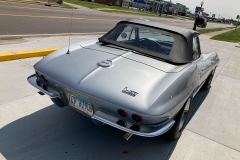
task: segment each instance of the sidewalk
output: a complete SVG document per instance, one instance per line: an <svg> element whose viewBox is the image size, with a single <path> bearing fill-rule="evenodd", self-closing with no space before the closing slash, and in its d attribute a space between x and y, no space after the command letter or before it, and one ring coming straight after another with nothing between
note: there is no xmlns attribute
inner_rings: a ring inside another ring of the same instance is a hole
<svg viewBox="0 0 240 160"><path fill-rule="evenodd" d="M240 128L239 124L240 120L239 116L240 112L240 93L239 95L240 87L240 48L236 47L235 43L224 42L220 41L211 40L209 35L200 35L201 49L203 53L211 52L213 51L217 52L220 59L220 63L216 70L213 82L212 87L196 113L188 124L173 153L170 160L233 160L240 158Z"/></svg>
<svg viewBox="0 0 240 160"><path fill-rule="evenodd" d="M45 48L60 47L68 46L69 44L69 36L50 36L46 37L35 37L18 39L0 40L0 54L3 52L12 52L26 50L32 50ZM85 36L70 36L70 44L77 43L77 42L92 39L97 38L101 36L102 35L87 35ZM8 43L6 44L4 46L4 43Z"/></svg>
<svg viewBox="0 0 240 160"><path fill-rule="evenodd" d="M74 4L63 1L63 3L78 9L85 10L92 10L86 7Z"/></svg>
<svg viewBox="0 0 240 160"><path fill-rule="evenodd" d="M18 59L23 58L28 58L32 57L45 56L50 53L61 48L69 45L69 36L54 36L50 37L44 37L26 38L18 39L0 40L0 62L2 61ZM83 41L91 39L96 39L101 36L99 35L88 35L84 36L70 36L70 44L76 43L80 41Z"/></svg>
<svg viewBox="0 0 240 160"><path fill-rule="evenodd" d="M224 33L228 32L234 29L227 29L229 30L224 30L220 31L212 32L204 34L205 35L213 37L214 36Z"/></svg>

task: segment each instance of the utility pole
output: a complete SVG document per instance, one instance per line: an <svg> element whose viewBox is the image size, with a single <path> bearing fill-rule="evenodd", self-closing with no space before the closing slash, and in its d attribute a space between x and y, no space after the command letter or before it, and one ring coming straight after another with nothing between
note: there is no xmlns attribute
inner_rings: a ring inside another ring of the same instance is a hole
<svg viewBox="0 0 240 160"><path fill-rule="evenodd" d="M147 4L148 0L146 2L145 8L145 12L147 8Z"/></svg>
<svg viewBox="0 0 240 160"><path fill-rule="evenodd" d="M239 24L239 20L240 16L238 14L236 19L238 19L238 22L237 22L235 30L237 30Z"/></svg>
<svg viewBox="0 0 240 160"><path fill-rule="evenodd" d="M164 7L163 3L161 3L160 6L161 7L159 11L159 15L160 17L163 11L163 7Z"/></svg>

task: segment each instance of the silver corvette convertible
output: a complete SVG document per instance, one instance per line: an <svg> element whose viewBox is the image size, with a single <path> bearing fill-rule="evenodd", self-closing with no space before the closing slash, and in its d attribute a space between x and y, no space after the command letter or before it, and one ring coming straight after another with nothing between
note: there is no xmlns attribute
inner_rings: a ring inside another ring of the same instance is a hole
<svg viewBox="0 0 240 160"><path fill-rule="evenodd" d="M152 137L160 135L166 132L166 136L171 139L177 139L185 127L192 99L200 89L207 89L211 87L211 82L216 68L219 62L218 54L214 52L203 54L201 52L198 32L192 30L141 20L128 20L120 22L110 31L98 39L77 43L61 49L50 54L34 65L36 73L28 78L28 82L39 90L41 95L48 95L55 104L60 107L70 107L84 116L91 118L95 124L106 124L126 132L123 138L128 139L133 135L148 137Z"/></svg>

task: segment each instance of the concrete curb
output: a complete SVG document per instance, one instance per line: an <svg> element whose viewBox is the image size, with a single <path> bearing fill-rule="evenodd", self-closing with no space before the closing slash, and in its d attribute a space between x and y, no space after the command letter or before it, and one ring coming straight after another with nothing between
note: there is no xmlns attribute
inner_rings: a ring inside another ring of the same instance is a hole
<svg viewBox="0 0 240 160"><path fill-rule="evenodd" d="M12 2L23 3L30 4L43 5L47 4L47 2L35 1L36 2L32 1L29 1L31 0L27 1L15 0L0 0L0 1L5 2ZM66 8L66 7L55 4L50 4L49 8L50 7L53 7Z"/></svg>
<svg viewBox="0 0 240 160"><path fill-rule="evenodd" d="M93 35L91 36L98 35L103 35L107 32L91 32L89 33L64 33L48 34L37 34L21 35L0 35L0 39L5 39L20 38L36 37L47 37L52 36L50 37L57 36L72 36L70 37L75 36L89 36Z"/></svg>
<svg viewBox="0 0 240 160"><path fill-rule="evenodd" d="M61 48L62 47L57 47L53 48L46 48L35 50L27 50L23 51L9 52L0 53L0 62L3 61L15 60L19 59L28 58L34 57L45 56Z"/></svg>

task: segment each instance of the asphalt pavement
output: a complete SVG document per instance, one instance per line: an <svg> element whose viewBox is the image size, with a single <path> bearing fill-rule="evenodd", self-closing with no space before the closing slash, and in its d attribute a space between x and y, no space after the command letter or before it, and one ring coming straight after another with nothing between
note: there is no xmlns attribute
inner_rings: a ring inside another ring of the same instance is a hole
<svg viewBox="0 0 240 160"><path fill-rule="evenodd" d="M170 141L161 136L150 138L146 138L137 136L133 136L127 141L122 138L124 132L106 125L99 127L94 125L91 120L83 117L79 114L68 107L60 108L54 105L50 99L46 96L39 96L38 91L27 82L27 77L35 72L32 66L43 58L40 57L0 62L0 159L14 159L18 160L35 159L78 159L101 160L131 160L135 159L144 160L165 160L165 159L178 160L238 160L240 156L240 128L239 124L240 120L240 96L239 92L240 88L240 48L236 47L236 44L211 40L209 36L201 35L200 37L202 52L204 53L214 51L218 53L220 60L219 65L216 71L211 89L206 91L201 90L194 98L190 113L192 117L182 135L178 140ZM45 47L52 47L68 45L68 37L36 37L34 38L25 38L20 42L15 41L2 44L0 48L0 52L26 49L35 49ZM91 35L86 36L73 36L70 43L75 43L80 41L97 38L99 35Z"/></svg>
<svg viewBox="0 0 240 160"><path fill-rule="evenodd" d="M116 25L117 22L130 18L137 18L148 19L156 22L178 26L185 28L193 28L193 21L187 20L174 19L155 17L144 16L134 15L115 13L110 13L93 10L82 7L79 9L70 9L29 4L10 2L0 1L0 36L15 35L44 34L51 34L68 33L70 32L71 18L72 16L72 27L71 32L74 33L104 32L106 32ZM226 27L231 25L220 24L214 23L208 23L207 28ZM73 16L71 15L73 10Z"/></svg>

